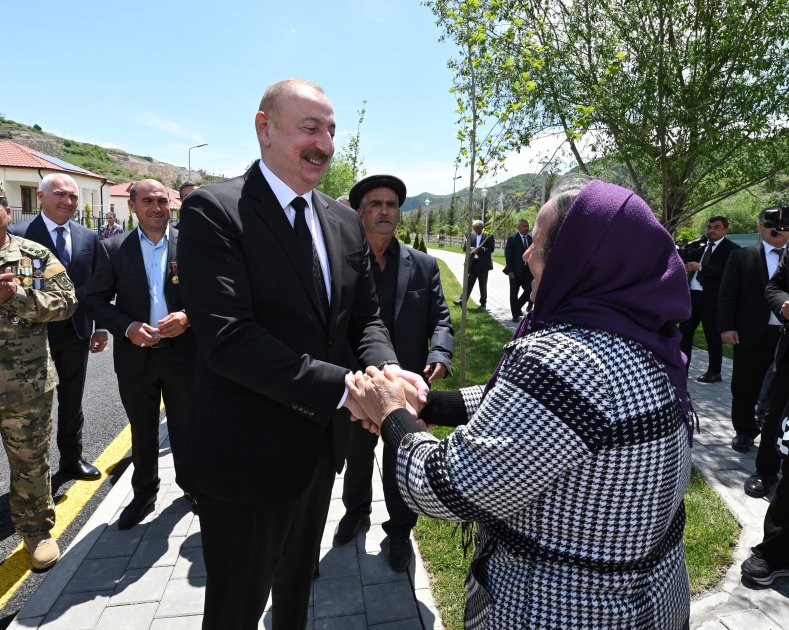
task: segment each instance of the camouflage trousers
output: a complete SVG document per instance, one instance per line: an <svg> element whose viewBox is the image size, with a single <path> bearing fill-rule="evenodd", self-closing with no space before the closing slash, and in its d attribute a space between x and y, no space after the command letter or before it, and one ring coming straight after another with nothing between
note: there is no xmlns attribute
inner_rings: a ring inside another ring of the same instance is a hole
<svg viewBox="0 0 789 630"><path fill-rule="evenodd" d="M48 532L55 524L55 513L51 490L51 476L49 458L52 423L51 414L54 390L50 390L41 396L20 404L11 406L0 406L0 432L9 463L10 473L10 507L12 524L20 534L33 535Z"/></svg>

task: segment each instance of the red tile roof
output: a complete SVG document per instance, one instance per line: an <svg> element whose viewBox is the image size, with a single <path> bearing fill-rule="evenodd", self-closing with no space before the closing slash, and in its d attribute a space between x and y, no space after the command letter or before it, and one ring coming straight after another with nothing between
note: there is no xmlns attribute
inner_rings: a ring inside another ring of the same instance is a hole
<svg viewBox="0 0 789 630"><path fill-rule="evenodd" d="M0 142L0 167L45 169L75 174L91 178L108 181L105 177L56 158L41 153L13 142L4 140Z"/></svg>

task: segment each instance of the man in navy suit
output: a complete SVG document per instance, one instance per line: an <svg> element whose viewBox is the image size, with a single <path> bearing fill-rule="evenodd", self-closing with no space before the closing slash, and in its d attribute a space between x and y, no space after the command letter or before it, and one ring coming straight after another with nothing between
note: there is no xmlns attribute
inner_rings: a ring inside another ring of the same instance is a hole
<svg viewBox="0 0 789 630"><path fill-rule="evenodd" d="M529 299L533 277L527 265L523 260L524 251L532 244L532 239L529 233L529 224L527 219L519 219L517 226L518 233L508 238L505 247L505 259L506 265L503 271L508 275L510 286L510 303L513 322L518 322L522 315L522 308L527 302L531 304ZM520 291L524 292L518 296Z"/></svg>
<svg viewBox="0 0 789 630"><path fill-rule="evenodd" d="M362 221L370 248L370 262L380 305L381 317L387 327L400 364L406 370L423 373L429 384L451 374L453 347L453 331L448 307L443 294L438 266L435 258L400 243L394 235L399 221L400 207L406 198L406 186L400 179L389 175L374 175L358 182L349 193L351 207L356 209ZM371 510L374 451L379 436L362 428L361 423L355 423L343 485L343 502L347 511L335 530L334 542L339 545L349 543L362 525L368 523ZM409 535L418 517L407 507L400 496L396 478L396 456L384 448L383 461L383 488L389 520L382 524L389 537L388 554L391 567L402 572L413 558Z"/></svg>
<svg viewBox="0 0 789 630"><path fill-rule="evenodd" d="M105 347L108 335L100 330L92 335L94 323L80 304L71 319L47 324L50 350L58 375L57 397L58 402L57 443L60 454L60 472L85 480L98 480L101 476L100 470L82 458L82 434L84 423L82 404L89 351ZM80 299L95 270L97 258L98 238L96 233L72 220L79 201L77 182L69 175L57 173L45 176L40 183L37 195L42 211L34 220L12 226L9 230L12 234L38 242L51 250L65 267Z"/></svg>
<svg viewBox="0 0 789 630"><path fill-rule="evenodd" d="M718 302L720 283L729 254L740 246L725 238L729 227L728 218L721 216L712 216L706 224L706 245L698 254L698 260L689 261L685 263L690 288L692 312L691 317L680 325L681 339L680 346L687 359L687 369L690 365L694 332L701 322L708 349L708 366L706 372L696 379L703 383L721 383L722 343L718 327Z"/></svg>
<svg viewBox="0 0 789 630"><path fill-rule="evenodd" d="M774 236L771 229L764 227L764 211L759 216L757 230L762 239L758 246L736 249L730 255L721 280L718 307L718 318L722 341L733 346L733 366L731 386L732 398L731 417L735 435L731 443L733 449L740 452L748 452L760 430L756 420L755 411L765 375L774 359L781 323L771 311L764 294L767 283L778 266L789 232L777 232ZM771 447L772 454L777 468L777 455Z"/></svg>

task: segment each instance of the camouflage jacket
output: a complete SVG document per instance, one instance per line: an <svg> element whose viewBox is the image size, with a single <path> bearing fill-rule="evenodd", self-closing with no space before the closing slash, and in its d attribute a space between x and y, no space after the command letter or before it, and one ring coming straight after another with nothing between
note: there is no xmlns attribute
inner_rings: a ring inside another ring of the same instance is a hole
<svg viewBox="0 0 789 630"><path fill-rule="evenodd" d="M57 386L57 375L49 352L46 322L64 320L72 315L77 305L75 289L64 267L47 248L32 241L9 234L9 241L0 248L0 273L6 273L6 269L10 268L17 286L16 294L0 305L0 407L17 404L33 399Z"/></svg>

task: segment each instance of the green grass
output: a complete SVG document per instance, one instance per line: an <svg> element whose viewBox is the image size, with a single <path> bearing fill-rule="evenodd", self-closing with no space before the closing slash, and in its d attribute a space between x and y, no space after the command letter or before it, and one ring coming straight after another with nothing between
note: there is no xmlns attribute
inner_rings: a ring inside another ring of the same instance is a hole
<svg viewBox="0 0 789 630"><path fill-rule="evenodd" d="M696 595L715 585L731 563L733 549L739 534L739 527L721 500L706 483L701 475L694 470L685 498L687 517L685 532L686 560L690 577L692 594ZM414 531L431 582L432 590L445 627L449 630L460 630L463 626L463 611L466 597L464 582L471 554L464 558L459 535L453 536L454 524L421 516ZM475 310L469 302L467 325L467 380L469 384L485 382L497 365L503 346L511 337L511 333L485 312ZM460 295L461 286L445 264L439 260L443 289L450 308L456 336L456 356L459 350L458 339L461 313L460 308L450 303ZM459 387L456 364L456 376L434 384L437 389L453 390ZM451 429L439 427L433 432L440 439L450 433Z"/></svg>
<svg viewBox="0 0 789 630"><path fill-rule="evenodd" d="M707 346L701 325L699 325L694 334L693 346L700 349L707 350ZM733 359L733 346L724 343L722 347L724 356L730 359Z"/></svg>

